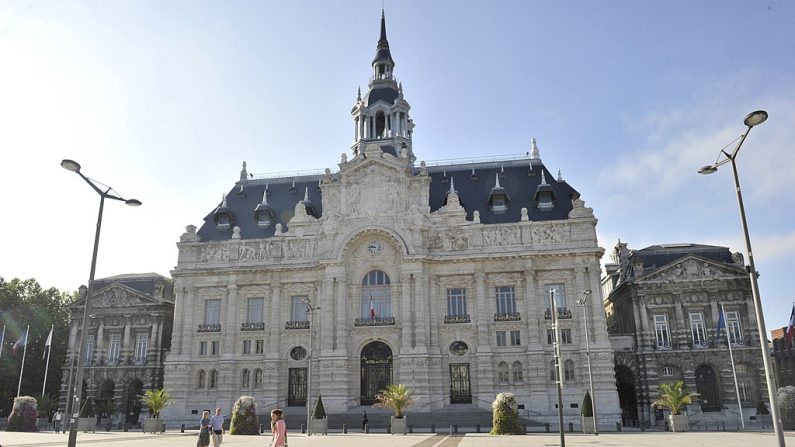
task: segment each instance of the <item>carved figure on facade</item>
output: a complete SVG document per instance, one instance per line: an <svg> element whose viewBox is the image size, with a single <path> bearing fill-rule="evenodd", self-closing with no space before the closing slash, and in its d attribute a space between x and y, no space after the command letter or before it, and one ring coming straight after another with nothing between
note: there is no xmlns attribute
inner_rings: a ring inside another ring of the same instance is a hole
<svg viewBox="0 0 795 447"><path fill-rule="evenodd" d="M560 243L565 241L566 237L564 230L561 226L543 225L532 226L531 235L533 244L550 243Z"/></svg>
<svg viewBox="0 0 795 447"><path fill-rule="evenodd" d="M426 238L426 245L427 249L462 250L469 248L470 243L469 237L468 233L459 229L444 229L430 232Z"/></svg>
<svg viewBox="0 0 795 447"><path fill-rule="evenodd" d="M183 242L188 242L199 241L199 238L196 232L196 226L192 225L187 225L185 233L181 234L180 241Z"/></svg>
<svg viewBox="0 0 795 447"><path fill-rule="evenodd" d="M568 217L571 218L594 218L593 209L589 207L585 207L585 202L579 198L572 199L573 210L569 212Z"/></svg>
<svg viewBox="0 0 795 447"><path fill-rule="evenodd" d="M483 231L483 242L484 246L496 246L519 245L521 242L520 231L518 227L501 226L494 228L485 228Z"/></svg>

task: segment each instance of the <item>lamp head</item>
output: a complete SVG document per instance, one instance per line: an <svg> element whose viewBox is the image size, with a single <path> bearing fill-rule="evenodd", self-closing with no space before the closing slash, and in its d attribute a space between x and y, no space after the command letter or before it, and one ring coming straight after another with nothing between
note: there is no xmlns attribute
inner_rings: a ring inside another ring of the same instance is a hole
<svg viewBox="0 0 795 447"><path fill-rule="evenodd" d="M760 124L764 122L768 117L768 113L763 110L757 110L747 115L744 120L744 124L750 128Z"/></svg>
<svg viewBox="0 0 795 447"><path fill-rule="evenodd" d="M713 165L708 165L700 168L698 171L699 174L705 174L703 175L712 174L716 172L717 172L717 167Z"/></svg>
<svg viewBox="0 0 795 447"><path fill-rule="evenodd" d="M592 293L592 292L589 288L588 290L584 290L582 293L585 298L589 297Z"/></svg>
<svg viewBox="0 0 795 447"><path fill-rule="evenodd" d="M125 200L125 204L131 206L136 207L142 205L142 202L136 199L128 199L130 200Z"/></svg>
<svg viewBox="0 0 795 447"><path fill-rule="evenodd" d="M80 164L73 160L68 159L64 159L60 164L63 168L69 171L75 172L79 172L81 168Z"/></svg>

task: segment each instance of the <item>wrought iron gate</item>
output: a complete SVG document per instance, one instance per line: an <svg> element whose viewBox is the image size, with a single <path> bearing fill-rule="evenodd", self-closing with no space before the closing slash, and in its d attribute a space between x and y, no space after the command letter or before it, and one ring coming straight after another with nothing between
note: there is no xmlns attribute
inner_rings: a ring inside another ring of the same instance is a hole
<svg viewBox="0 0 795 447"><path fill-rule="evenodd" d="M470 384L470 365L467 363L453 363L449 365L450 369L450 404L470 404L472 400Z"/></svg>
<svg viewBox="0 0 795 447"><path fill-rule="evenodd" d="M703 412L717 411L721 411L721 405L716 376L714 370L708 365L702 364L696 371L696 390L701 401L701 408Z"/></svg>
<svg viewBox="0 0 795 447"><path fill-rule="evenodd" d="M287 406L306 406L307 394L307 368L289 368L288 393Z"/></svg>
<svg viewBox="0 0 795 447"><path fill-rule="evenodd" d="M378 392L385 389L392 383L392 351L387 345L381 342L374 342L369 344L362 350L361 359L361 386L360 405L371 405L375 403L375 397Z"/></svg>

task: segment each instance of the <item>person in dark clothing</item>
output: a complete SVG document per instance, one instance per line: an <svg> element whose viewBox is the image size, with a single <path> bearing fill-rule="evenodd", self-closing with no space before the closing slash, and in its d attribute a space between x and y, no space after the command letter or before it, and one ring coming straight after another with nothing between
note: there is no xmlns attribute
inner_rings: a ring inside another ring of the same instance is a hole
<svg viewBox="0 0 795 447"><path fill-rule="evenodd" d="M363 412L362 425L362 430L365 431L368 423L368 419L366 411Z"/></svg>

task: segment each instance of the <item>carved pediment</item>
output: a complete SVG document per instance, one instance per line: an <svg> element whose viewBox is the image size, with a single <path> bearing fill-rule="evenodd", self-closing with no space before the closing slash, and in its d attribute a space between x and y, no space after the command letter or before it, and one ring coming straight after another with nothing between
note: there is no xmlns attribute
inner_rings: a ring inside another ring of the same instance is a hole
<svg viewBox="0 0 795 447"><path fill-rule="evenodd" d="M156 300L133 289L120 284L113 284L93 292L90 308L125 308L157 304ZM80 300L74 303L75 306L82 306L85 300Z"/></svg>
<svg viewBox="0 0 795 447"><path fill-rule="evenodd" d="M690 280L706 280L730 277L739 275L737 269L730 268L706 259L695 256L687 256L670 263L644 277L639 280L646 281L667 281Z"/></svg>

